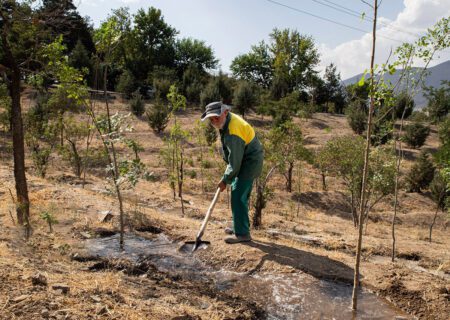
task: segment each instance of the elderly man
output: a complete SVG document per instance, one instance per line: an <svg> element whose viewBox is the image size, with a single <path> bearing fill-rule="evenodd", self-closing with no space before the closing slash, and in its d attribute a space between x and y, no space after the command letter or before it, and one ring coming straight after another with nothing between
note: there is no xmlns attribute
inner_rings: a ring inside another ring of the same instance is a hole
<svg viewBox="0 0 450 320"><path fill-rule="evenodd" d="M261 174L263 162L263 149L257 137L253 128L244 120L239 116L228 111L232 108L220 102L214 102L207 105L205 111L201 117L202 121L209 119L212 125L219 130L222 144L224 161L228 164L223 176L218 185L221 191L225 189L227 184L231 184L231 202L233 221L233 228L226 228L225 232L233 235L225 238L225 242L230 244L251 241L249 217L248 212L248 203L254 179Z"/></svg>

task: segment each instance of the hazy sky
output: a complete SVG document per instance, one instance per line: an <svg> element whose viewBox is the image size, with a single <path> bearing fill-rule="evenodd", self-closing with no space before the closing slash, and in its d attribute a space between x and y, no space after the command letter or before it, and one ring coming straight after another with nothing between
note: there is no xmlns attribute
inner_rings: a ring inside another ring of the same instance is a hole
<svg viewBox="0 0 450 320"><path fill-rule="evenodd" d="M229 71L229 65L235 56L249 51L251 46L263 40L267 41L272 28L290 28L313 37L321 55L320 70L333 61L344 80L365 70L370 66L371 40L371 22L362 20L360 14L365 11L367 20L373 16L370 8L360 0L186 0L74 0L81 15L90 17L96 26L110 14L112 9L127 6L133 14L140 8L146 9L151 6L161 9L165 21L179 31L178 38L190 37L202 40L212 47L223 71ZM376 59L379 63L385 62L391 48L395 48L403 42L412 42L421 35L441 18L450 16L450 0L383 0L380 7ZM431 66L450 59L450 48L430 65ZM336 24L326 20L334 20Z"/></svg>

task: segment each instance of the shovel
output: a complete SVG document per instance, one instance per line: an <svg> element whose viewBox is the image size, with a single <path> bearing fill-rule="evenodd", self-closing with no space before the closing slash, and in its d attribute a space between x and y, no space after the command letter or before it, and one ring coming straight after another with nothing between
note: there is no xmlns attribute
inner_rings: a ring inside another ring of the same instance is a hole
<svg viewBox="0 0 450 320"><path fill-rule="evenodd" d="M188 248L192 245L194 246L193 247L191 251L192 252L196 251L200 246L210 244L210 242L208 241L202 241L201 238L202 237L209 219L211 215L219 196L220 192L220 188L218 188L210 205L207 212L200 229L198 233L195 241L186 241L185 244L179 249L181 250L189 252Z"/></svg>

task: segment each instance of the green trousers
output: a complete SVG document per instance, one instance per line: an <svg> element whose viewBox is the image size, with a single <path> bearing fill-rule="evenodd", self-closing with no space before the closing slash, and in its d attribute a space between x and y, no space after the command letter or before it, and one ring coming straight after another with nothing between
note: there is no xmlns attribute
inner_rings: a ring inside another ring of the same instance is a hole
<svg viewBox="0 0 450 320"><path fill-rule="evenodd" d="M234 229L235 235L246 235L250 233L250 229L248 203L253 184L253 180L248 180L240 179L237 177L232 181L231 188L231 206L233 218Z"/></svg>

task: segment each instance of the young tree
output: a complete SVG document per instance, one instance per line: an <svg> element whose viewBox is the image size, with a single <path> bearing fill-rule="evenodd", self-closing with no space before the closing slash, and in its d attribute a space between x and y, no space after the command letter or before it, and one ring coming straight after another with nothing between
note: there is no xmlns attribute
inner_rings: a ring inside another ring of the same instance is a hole
<svg viewBox="0 0 450 320"><path fill-rule="evenodd" d="M116 91L123 93L127 99L131 98L132 94L136 91L136 81L133 74L128 70L126 68L120 76L118 82L116 86Z"/></svg>
<svg viewBox="0 0 450 320"><path fill-rule="evenodd" d="M168 123L170 119L170 111L167 105L158 100L157 100L150 109L146 111L147 121L149 125L155 132L160 133L166 128Z"/></svg>
<svg viewBox="0 0 450 320"><path fill-rule="evenodd" d="M431 182L434 176L435 168L429 157L428 152L427 154L424 150L420 155L418 160L412 167L406 177L406 180L409 192L416 192L421 193L422 189L427 188Z"/></svg>
<svg viewBox="0 0 450 320"><path fill-rule="evenodd" d="M310 152L304 147L302 133L300 127L292 122L285 122L282 126L273 128L269 134L269 138L272 148L273 153L277 154L280 172L282 172L286 180L286 188L287 192L292 192L293 178L293 172L295 165L298 161L302 161L310 160L311 156Z"/></svg>
<svg viewBox="0 0 450 320"><path fill-rule="evenodd" d="M201 104L204 108L208 104L212 102L218 101L222 101L223 103L230 104L232 100L233 96L233 91L232 86L233 88L232 80L227 76L221 72L219 72L219 75L212 78L210 80L202 91L200 96Z"/></svg>
<svg viewBox="0 0 450 320"><path fill-rule="evenodd" d="M178 195L181 201L182 213L184 215L183 187L184 177L184 143L188 136L188 132L182 129L180 124L177 120L176 112L186 108L186 99L183 95L179 94L175 85L171 85L167 98L170 104L171 111L171 115L174 119L174 124L171 129L169 138L167 141L167 149L172 152L169 153L170 165L171 169L169 172L169 177L173 178L169 182L172 183L175 176L178 188Z"/></svg>
<svg viewBox="0 0 450 320"><path fill-rule="evenodd" d="M367 115L364 109L361 109L358 102L352 102L349 107L347 107L345 111L347 118L347 120L351 128L356 134L361 135L366 129L367 122L366 124Z"/></svg>
<svg viewBox="0 0 450 320"><path fill-rule="evenodd" d="M68 143L68 146L62 148L63 155L67 157L74 170L75 175L80 178L83 171L84 166L83 165L86 160L87 156L87 150L83 153L80 149L80 144L90 133L90 129L87 123L83 122L78 122L72 117L68 117L64 119L65 134L65 138Z"/></svg>
<svg viewBox="0 0 450 320"><path fill-rule="evenodd" d="M339 113L343 113L345 102L345 92L341 82L340 74L338 73L335 65L332 63L326 67L324 78L325 78L325 90L327 98L326 99L326 112L330 112L329 103L330 102L334 104L334 112Z"/></svg>
<svg viewBox="0 0 450 320"><path fill-rule="evenodd" d="M449 114L450 110L450 81L443 81L441 88L425 87L425 96L428 100L428 104L426 108L429 114L429 118L433 123L437 123L443 119Z"/></svg>
<svg viewBox="0 0 450 320"><path fill-rule="evenodd" d="M247 82L240 82L234 92L233 103L236 107L237 112L239 112L244 118L246 113L247 113L253 108L254 108L257 102L256 88Z"/></svg>
<svg viewBox="0 0 450 320"><path fill-rule="evenodd" d="M430 132L430 128L420 123L412 123L410 124L405 126L405 132L404 137L403 137L406 143L411 147L415 149L420 148L425 142Z"/></svg>
<svg viewBox="0 0 450 320"><path fill-rule="evenodd" d="M450 191L448 188L447 182L445 178L438 170L435 174L433 179L430 185L431 196L436 204L436 208L434 216L431 224L429 230L429 241L432 242L432 230L434 226L439 210L444 211L447 203L447 200L450 196Z"/></svg>

